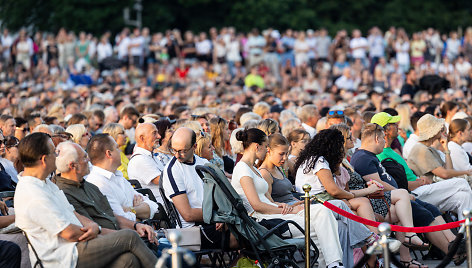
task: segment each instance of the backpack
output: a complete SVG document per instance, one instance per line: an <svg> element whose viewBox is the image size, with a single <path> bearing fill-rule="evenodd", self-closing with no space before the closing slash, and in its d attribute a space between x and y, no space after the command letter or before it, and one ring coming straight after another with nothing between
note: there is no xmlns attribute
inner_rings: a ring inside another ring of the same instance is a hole
<svg viewBox="0 0 472 268"><path fill-rule="evenodd" d="M389 175L394 178L398 185L399 189L404 189L408 190L408 183L406 173L404 167L392 158L387 158L383 160L382 159L381 163L384 168Z"/></svg>

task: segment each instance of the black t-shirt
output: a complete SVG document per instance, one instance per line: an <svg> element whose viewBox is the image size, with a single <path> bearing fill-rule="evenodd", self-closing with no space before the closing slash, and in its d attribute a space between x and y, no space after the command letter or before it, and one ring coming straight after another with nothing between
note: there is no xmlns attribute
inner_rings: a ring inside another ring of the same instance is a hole
<svg viewBox="0 0 472 268"><path fill-rule="evenodd" d="M400 96L407 95L407 94L411 96L412 99L418 90L418 86L406 83L402 86Z"/></svg>
<svg viewBox="0 0 472 268"><path fill-rule="evenodd" d="M351 164L356 172L363 176L375 173L378 173L382 181L386 182L393 186L393 187L398 188L398 186L396 182L386 171L375 154L369 151L359 149L351 156Z"/></svg>

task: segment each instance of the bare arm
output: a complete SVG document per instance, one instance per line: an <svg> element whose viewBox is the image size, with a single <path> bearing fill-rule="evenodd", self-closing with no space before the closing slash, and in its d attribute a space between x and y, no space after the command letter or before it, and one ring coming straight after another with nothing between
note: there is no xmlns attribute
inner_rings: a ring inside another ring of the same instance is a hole
<svg viewBox="0 0 472 268"><path fill-rule="evenodd" d="M431 172L435 175L444 179L447 179L459 176L466 175L472 175L472 171L471 170L463 171L459 171L452 169L448 169L443 167L439 167L437 168L432 170Z"/></svg>
<svg viewBox="0 0 472 268"><path fill-rule="evenodd" d="M203 212L201 208L193 208L190 206L187 194L182 194L172 197L172 201L174 204L176 208L184 220L188 222L202 222L203 220Z"/></svg>
<svg viewBox="0 0 472 268"><path fill-rule="evenodd" d="M282 214L282 209L276 206L275 206L262 202L259 197L255 188L255 186L252 178L247 176L245 176L240 179L240 182L247 199L254 210L260 213L267 214Z"/></svg>
<svg viewBox="0 0 472 268"><path fill-rule="evenodd" d="M345 190L340 188L335 182L333 177L331 171L326 169L320 169L316 174L328 193L332 196L338 199L350 199L354 198L354 194L346 191Z"/></svg>

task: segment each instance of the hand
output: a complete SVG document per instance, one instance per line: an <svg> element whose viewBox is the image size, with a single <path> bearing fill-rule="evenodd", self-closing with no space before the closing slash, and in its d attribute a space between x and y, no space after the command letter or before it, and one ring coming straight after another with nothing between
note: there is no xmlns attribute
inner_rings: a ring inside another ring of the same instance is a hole
<svg viewBox="0 0 472 268"><path fill-rule="evenodd" d="M293 207L285 203L279 203L278 206L280 208L282 208L282 210L281 214L285 215L286 214L290 213L293 209Z"/></svg>
<svg viewBox="0 0 472 268"><path fill-rule="evenodd" d="M410 200L414 201L416 198L414 195L410 194L409 193L410 199Z"/></svg>
<svg viewBox="0 0 472 268"><path fill-rule="evenodd" d="M407 133L401 128L398 129L398 133L406 142L407 138Z"/></svg>
<svg viewBox="0 0 472 268"><path fill-rule="evenodd" d="M8 208L5 202L4 201L0 201L0 210L2 214L2 215L7 216L5 215L9 215L8 212Z"/></svg>
<svg viewBox="0 0 472 268"><path fill-rule="evenodd" d="M448 151L447 142L447 137L445 133L443 133L445 132L441 133L440 142L445 151Z"/></svg>
<svg viewBox="0 0 472 268"><path fill-rule="evenodd" d="M369 194L373 194L374 193L382 190L384 188L379 187L378 184L374 183L370 183L372 184L368 185Z"/></svg>
<svg viewBox="0 0 472 268"><path fill-rule="evenodd" d="M140 236L141 237L145 236L147 233L147 237L150 242L155 244L158 245L158 241L156 238L156 234L151 226L144 224L139 223L137 224L136 225L136 231Z"/></svg>
<svg viewBox="0 0 472 268"><path fill-rule="evenodd" d="M126 206L124 206L122 207L124 212L131 212L131 208Z"/></svg>
<svg viewBox="0 0 472 268"><path fill-rule="evenodd" d="M136 207L143 203L143 201L144 201L142 196L140 195L135 195L133 199L133 207Z"/></svg>
<svg viewBox="0 0 472 268"><path fill-rule="evenodd" d="M293 207L292 212L291 210L290 214L296 214L304 209L304 205L302 204L303 205L298 205Z"/></svg>
<svg viewBox="0 0 472 268"><path fill-rule="evenodd" d="M420 180L422 183L422 185L432 184L432 180L429 178L425 176L421 176L423 177L420 177L416 180Z"/></svg>
<svg viewBox="0 0 472 268"><path fill-rule="evenodd" d="M91 223L81 228L81 232L82 230L84 233L83 235L79 237L79 241L81 242L84 241L88 241L97 237L99 230L98 224L94 223Z"/></svg>
<svg viewBox="0 0 472 268"><path fill-rule="evenodd" d="M215 229L218 231L223 231L224 229L225 224L223 223L216 223Z"/></svg>

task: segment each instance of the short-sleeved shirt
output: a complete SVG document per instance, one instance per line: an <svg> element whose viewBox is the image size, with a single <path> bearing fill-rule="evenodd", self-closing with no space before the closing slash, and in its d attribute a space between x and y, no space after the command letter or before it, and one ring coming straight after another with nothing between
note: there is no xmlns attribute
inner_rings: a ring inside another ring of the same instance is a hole
<svg viewBox="0 0 472 268"><path fill-rule="evenodd" d="M399 188L396 182L386 171L375 154L369 151L361 149L358 149L351 158L351 164L356 172L360 174L362 177L367 175L376 173L380 175L381 180L391 185L396 188Z"/></svg>
<svg viewBox="0 0 472 268"><path fill-rule="evenodd" d="M395 151L390 147L386 148L384 148L383 152L377 155L377 158L381 161L382 161L387 158L391 158L404 167L406 175L408 181L414 181L418 178L417 177L409 167L404 159Z"/></svg>
<svg viewBox="0 0 472 268"><path fill-rule="evenodd" d="M416 175L421 176L427 176L431 178L435 175L431 171L439 167L443 167L445 163L441 158L440 155L436 149L427 146L421 143L417 143L412 149L409 155L407 162L409 167L414 171Z"/></svg>
<svg viewBox="0 0 472 268"><path fill-rule="evenodd" d="M84 180L81 182L70 180L59 176L55 176L56 184L64 193L69 202L75 209L75 211L81 215L86 217L95 222L101 227L116 230L120 228L107 199L96 186Z"/></svg>
<svg viewBox="0 0 472 268"><path fill-rule="evenodd" d="M78 252L76 246L76 242L70 242L66 240L58 234L71 224L82 227L82 225L74 213L74 207L70 205L64 193L53 183L49 179L43 180L29 176L20 176L15 193L14 201L15 203L15 221L17 226L26 232L31 243L45 267L75 267L78 259ZM33 251L30 251L30 259L33 264L36 257L35 258Z"/></svg>
<svg viewBox="0 0 472 268"><path fill-rule="evenodd" d="M412 133L405 142L405 143L403 147L403 152L402 152L404 160L409 158L409 155L413 147L419 142L419 138L416 134Z"/></svg>
<svg viewBox="0 0 472 268"><path fill-rule="evenodd" d="M158 185L153 183L152 180L161 175L162 171L164 170L164 166L153 156L152 152L140 147L135 146L133 154L130 159L127 170L128 172L129 179L133 179L138 180L143 187L151 189L151 190L159 203L163 203L162 197L160 195Z"/></svg>
<svg viewBox="0 0 472 268"><path fill-rule="evenodd" d="M162 178L162 184L166 198L171 201L173 197L183 194L186 194L191 208L202 208L204 193L202 180L196 171L195 167L198 165L203 165L209 162L207 160L194 155L194 161L191 163L183 163L179 161L174 156L166 166ZM194 226L194 222L186 222L181 215L179 215L182 223L183 228Z"/></svg>
<svg viewBox="0 0 472 268"><path fill-rule="evenodd" d="M312 170L310 170L306 175L304 171L306 167L306 162L301 165L298 169L296 173L296 177L295 182L296 191L302 193L304 192L302 188L304 184L310 184L312 188L311 187L310 195L321 193L326 191L323 185L316 174L319 171L323 169L329 170L331 172L329 164L324 157L320 156L317 160Z"/></svg>

